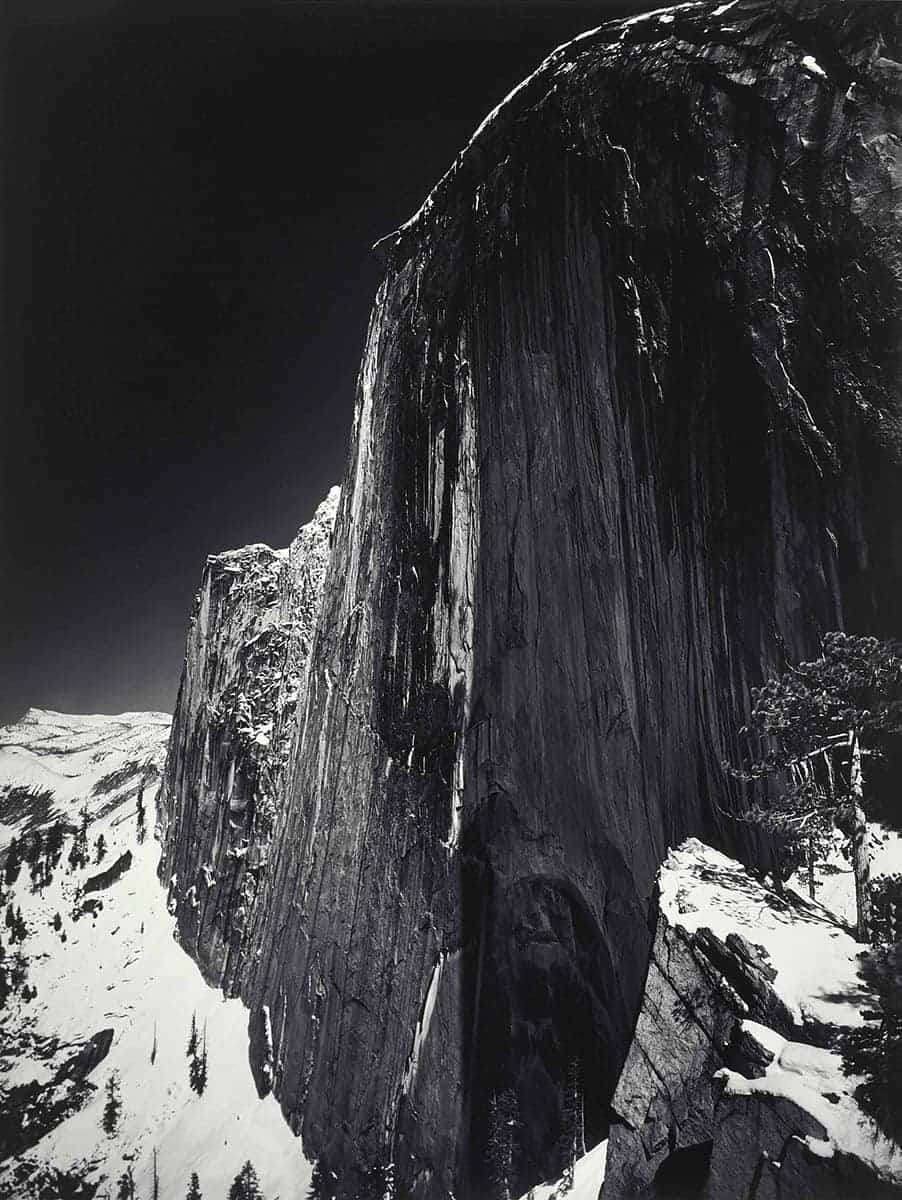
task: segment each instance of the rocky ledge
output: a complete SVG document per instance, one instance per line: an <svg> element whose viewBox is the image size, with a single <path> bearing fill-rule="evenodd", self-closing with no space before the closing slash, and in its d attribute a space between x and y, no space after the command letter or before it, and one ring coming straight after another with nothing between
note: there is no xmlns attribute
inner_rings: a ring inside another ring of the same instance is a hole
<svg viewBox="0 0 902 1200"><path fill-rule="evenodd" d="M861 1025L871 996L858 971L861 947L827 910L792 891L781 897L731 859L691 839L667 857L659 878L660 905L655 938L637 1027L613 1101L616 1119L610 1131L602 1200L681 1196L697 1200L762 1200L866 1196L871 1200L902 1196L902 1151L886 1139L854 1097L860 1078L846 1073L840 1049L844 1032Z"/></svg>

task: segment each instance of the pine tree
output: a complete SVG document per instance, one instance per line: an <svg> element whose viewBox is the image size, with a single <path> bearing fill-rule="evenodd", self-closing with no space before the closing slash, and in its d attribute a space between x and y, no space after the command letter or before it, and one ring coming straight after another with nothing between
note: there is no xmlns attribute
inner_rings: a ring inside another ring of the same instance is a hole
<svg viewBox="0 0 902 1200"><path fill-rule="evenodd" d="M564 1164L561 1191L566 1192L573 1188L576 1161L585 1153L583 1094L580 1066L578 1060L572 1060L568 1068L564 1091L564 1117L563 1154Z"/></svg>
<svg viewBox="0 0 902 1200"><path fill-rule="evenodd" d="M142 784L137 796L137 841L139 845L143 844L146 836L146 812L143 797L144 789Z"/></svg>
<svg viewBox="0 0 902 1200"><path fill-rule="evenodd" d="M80 811L81 822L78 830L75 835L69 857L70 867L75 868L88 866L89 858L88 827L89 823L89 813L86 803Z"/></svg>
<svg viewBox="0 0 902 1200"><path fill-rule="evenodd" d="M207 1060L206 1027L205 1023L202 1042L199 1050L192 1059L189 1071L189 1081L192 1088L199 1096L203 1095L207 1082Z"/></svg>
<svg viewBox="0 0 902 1200"><path fill-rule="evenodd" d="M311 1178L311 1183L306 1200L336 1200L336 1194L334 1184L334 1177L330 1178L330 1173L317 1162L314 1166Z"/></svg>
<svg viewBox="0 0 902 1200"><path fill-rule="evenodd" d="M153 1155L152 1197L152 1200L160 1200L160 1188L157 1159L157 1150L154 1146Z"/></svg>
<svg viewBox="0 0 902 1200"><path fill-rule="evenodd" d="M26 854L26 859L28 863L33 891L37 891L49 881L50 872L43 857L44 851L44 844L39 829L35 834Z"/></svg>
<svg viewBox="0 0 902 1200"><path fill-rule="evenodd" d="M899 1082L902 1077L902 941L878 947L859 956L859 972L876 1004L875 1008L862 1009L863 1024L847 1032L840 1039L844 1073L860 1080L853 1092L862 1110L872 1116L883 1133L898 1144L902 1144L902 1111L899 1104Z"/></svg>
<svg viewBox="0 0 902 1200"><path fill-rule="evenodd" d="M126 1170L119 1178L118 1183L117 1200L136 1200L135 1186L132 1167L129 1165Z"/></svg>
<svg viewBox="0 0 902 1200"><path fill-rule="evenodd" d="M53 921L53 927L56 932L60 931L62 927L62 919L60 913L57 911L54 916Z"/></svg>
<svg viewBox="0 0 902 1200"><path fill-rule="evenodd" d="M228 1193L228 1200L264 1200L255 1169L251 1161L247 1160L235 1178Z"/></svg>
<svg viewBox="0 0 902 1200"><path fill-rule="evenodd" d="M116 1131L122 1106L120 1097L118 1072L113 1071L107 1080L106 1089L107 1098L103 1113L102 1126L108 1136L112 1136Z"/></svg>
<svg viewBox="0 0 902 1200"><path fill-rule="evenodd" d="M394 1173L393 1164L386 1166L376 1165L371 1167L366 1171L362 1185L358 1190L355 1196L355 1200L391 1200L394 1195Z"/></svg>
<svg viewBox="0 0 902 1200"><path fill-rule="evenodd" d="M36 830L33 838L26 851L25 860L31 868L38 863L43 853L43 841L40 830Z"/></svg>
<svg viewBox="0 0 902 1200"><path fill-rule="evenodd" d="M47 830L45 846L45 852L48 862L55 866L61 855L65 834L65 827L61 821L56 821Z"/></svg>
<svg viewBox="0 0 902 1200"><path fill-rule="evenodd" d="M19 950L14 956L10 972L10 981L11 985L14 990L20 988L27 978L28 972L28 962L24 955Z"/></svg>
<svg viewBox="0 0 902 1200"><path fill-rule="evenodd" d="M20 871L22 859L20 846L15 837L13 837L8 845L4 866L4 879L7 886L11 886L15 883Z"/></svg>
<svg viewBox="0 0 902 1200"><path fill-rule="evenodd" d="M187 1048L187 1056L190 1058L195 1056L197 1052L198 1042L196 1019L196 1010L193 1010L189 1040Z"/></svg>
<svg viewBox="0 0 902 1200"><path fill-rule="evenodd" d="M781 792L767 805L753 804L744 817L759 824L791 846L803 847L808 860L809 890L813 890L815 861L836 825L848 838L855 882L859 940L867 942L870 930L869 833L865 809L864 756L878 757L888 736L902 734L902 646L870 637L857 637L835 632L825 635L819 659L801 663L754 691L750 726L740 732L755 735L767 748L742 767L724 765L731 774L748 782L775 775L787 781Z"/></svg>
<svg viewBox="0 0 902 1200"><path fill-rule="evenodd" d="M186 1196L186 1200L203 1200L200 1188L198 1176L196 1172L192 1172L189 1188Z"/></svg>
<svg viewBox="0 0 902 1200"><path fill-rule="evenodd" d="M103 860L106 854L106 841L104 835L101 833L98 838L95 845L96 862L100 864Z"/></svg>
<svg viewBox="0 0 902 1200"><path fill-rule="evenodd" d="M157 1031L157 1024L154 1020L153 1039L150 1060L151 1065L154 1065L156 1059L158 1046Z"/></svg>
<svg viewBox="0 0 902 1200"><path fill-rule="evenodd" d="M514 1163L515 1144L518 1125L516 1095L511 1089L507 1089L494 1094L490 1105L488 1146L487 1153L490 1180L493 1185L493 1200L511 1200L511 1186Z"/></svg>

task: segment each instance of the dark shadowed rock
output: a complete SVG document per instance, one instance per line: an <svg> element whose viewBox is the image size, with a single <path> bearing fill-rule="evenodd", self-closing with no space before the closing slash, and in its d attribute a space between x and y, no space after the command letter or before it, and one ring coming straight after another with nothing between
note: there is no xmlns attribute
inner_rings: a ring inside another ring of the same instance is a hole
<svg viewBox="0 0 902 1200"><path fill-rule="evenodd" d="M105 870L89 877L85 882L82 890L84 894L107 889L119 879L132 865L132 855L130 851L125 851Z"/></svg>
<svg viewBox="0 0 902 1200"><path fill-rule="evenodd" d="M105 1059L111 1047L114 1035L114 1029L104 1029L95 1034L77 1053L74 1057L68 1060L58 1071L54 1082L58 1083L66 1079L83 1080Z"/></svg>
<svg viewBox="0 0 902 1200"><path fill-rule="evenodd" d="M271 1092L273 1084L273 1042L269 1008L265 1006L250 1014L248 1035L249 1043L248 1050L251 1069L258 1094L262 1100Z"/></svg>

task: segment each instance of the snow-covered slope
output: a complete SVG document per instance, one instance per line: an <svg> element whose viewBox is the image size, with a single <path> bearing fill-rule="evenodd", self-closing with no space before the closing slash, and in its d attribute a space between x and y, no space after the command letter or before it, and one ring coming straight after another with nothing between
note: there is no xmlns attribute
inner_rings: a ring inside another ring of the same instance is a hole
<svg viewBox="0 0 902 1200"><path fill-rule="evenodd" d="M598 1200L599 1192L604 1179L607 1142L603 1141L577 1160L574 1166L572 1182L569 1187L562 1177L553 1183L545 1183L533 1188L520 1199L523 1200Z"/></svg>
<svg viewBox="0 0 902 1200"><path fill-rule="evenodd" d="M160 713L127 713L116 716L63 714L31 708L19 722L0 728L0 849L4 849L11 838L60 816L75 819L75 810L85 801L92 817L102 812L110 801L121 802L125 790L135 794L142 778L157 778L162 768L171 717ZM129 780L120 782L115 774L129 765Z"/></svg>
<svg viewBox="0 0 902 1200"><path fill-rule="evenodd" d="M130 1166L137 1196L145 1200L153 1194L154 1158L162 1200L181 1200L196 1170L205 1197L224 1197L245 1160L252 1159L267 1200L298 1200L306 1194L310 1170L275 1101L258 1099L247 1060L247 1010L205 985L197 968L173 939L174 924L155 873L160 850L153 836L155 798L169 730L169 718L159 713L85 717L30 711L20 723L0 730L0 802L4 803L2 846L13 833L28 848L38 827L45 830L60 818L67 824L62 849L49 882L34 881L26 860L12 886L3 885L4 903L20 914L28 933L20 943L8 924L0 928L7 979L16 976L3 1010L0 1049L0 1146L7 1160L0 1164L0 1197L74 1195L116 1196L116 1182ZM202 1051L205 1031L207 1079L202 1095L191 1089L187 1051L193 1017ZM110 1077L116 1078L121 1108L113 1134L105 1132L103 1119ZM58 1170L89 1182L84 1192L39 1191ZM88 864L71 866L69 857L87 810ZM102 835L106 850L98 864L97 842ZM139 794L146 814L139 822Z"/></svg>

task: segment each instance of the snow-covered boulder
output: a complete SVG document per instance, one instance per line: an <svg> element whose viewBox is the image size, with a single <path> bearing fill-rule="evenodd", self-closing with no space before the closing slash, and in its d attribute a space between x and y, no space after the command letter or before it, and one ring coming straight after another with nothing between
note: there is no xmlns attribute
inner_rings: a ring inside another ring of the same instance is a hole
<svg viewBox="0 0 902 1200"><path fill-rule="evenodd" d="M870 994L858 973L860 946L828 910L790 890L785 898L750 876L740 864L691 838L669 854L659 875L659 916L644 994L634 1038L612 1103L616 1118L610 1132L603 1200L676 1195L708 1200L792 1200L859 1195L878 1198L902 1195L902 1151L884 1137L854 1099L858 1078L845 1074L839 1046L844 1032L861 1025Z"/></svg>

